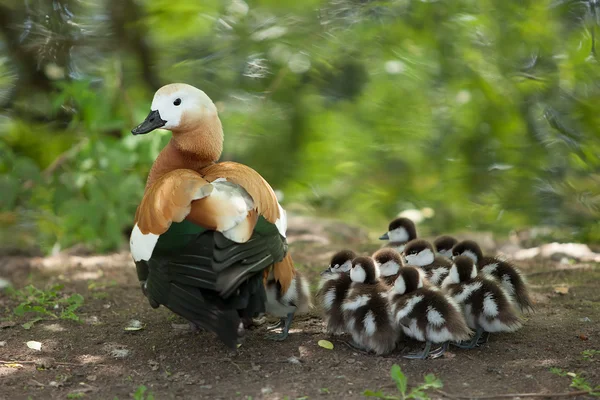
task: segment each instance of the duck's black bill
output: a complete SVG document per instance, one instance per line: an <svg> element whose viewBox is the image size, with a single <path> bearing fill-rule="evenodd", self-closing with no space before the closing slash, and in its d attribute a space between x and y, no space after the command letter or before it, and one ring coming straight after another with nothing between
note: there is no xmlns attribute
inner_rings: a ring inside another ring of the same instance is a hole
<svg viewBox="0 0 600 400"><path fill-rule="evenodd" d="M322 276L333 272L331 267L328 268L323 271L322 271L320 275L322 275Z"/></svg>
<svg viewBox="0 0 600 400"><path fill-rule="evenodd" d="M149 113L145 120L131 131L133 135L145 134L150 132L165 125L167 121L162 120L158 110L154 110Z"/></svg>
<svg viewBox="0 0 600 400"><path fill-rule="evenodd" d="M389 234L387 233L383 234L379 239L380 240L389 240Z"/></svg>

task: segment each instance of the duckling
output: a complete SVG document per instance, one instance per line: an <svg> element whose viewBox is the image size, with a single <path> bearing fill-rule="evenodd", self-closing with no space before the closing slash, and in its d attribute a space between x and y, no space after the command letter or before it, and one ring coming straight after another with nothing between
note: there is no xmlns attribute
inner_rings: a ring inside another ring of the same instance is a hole
<svg viewBox="0 0 600 400"><path fill-rule="evenodd" d="M451 236L447 235L442 235L435 239L434 244L433 242L435 248L438 255L451 259L452 257L452 251L453 247L458 243L457 239Z"/></svg>
<svg viewBox="0 0 600 400"><path fill-rule="evenodd" d="M413 221L407 218L396 218L390 222L388 231L380 237L380 240L390 241L383 247L389 247L394 249L400 253L404 250L405 243L417 238L417 233L415 225Z"/></svg>
<svg viewBox="0 0 600 400"><path fill-rule="evenodd" d="M379 269L371 257L358 257L353 260L350 275L352 282L350 289L342 305L343 316L347 332L351 334L353 340L351 345L362 350L371 351L379 355L386 354L395 348L398 337L397 330L391 316L389 301L389 287L379 280Z"/></svg>
<svg viewBox="0 0 600 400"><path fill-rule="evenodd" d="M326 333L333 335L338 335L344 333L345 327L341 307L351 285L352 281L349 274L352 264L352 260L357 256L352 250L343 250L336 253L332 258L328 268L321 273L322 277L316 297L321 305L323 310L323 315L326 326Z"/></svg>
<svg viewBox="0 0 600 400"><path fill-rule="evenodd" d="M393 285L403 264L401 254L392 248L384 247L374 253L372 257L380 271L380 278L388 285Z"/></svg>
<svg viewBox="0 0 600 400"><path fill-rule="evenodd" d="M429 282L434 285L439 286L447 275L452 264L451 261L444 257L435 255L433 247L427 240L417 239L410 242L405 246L404 255L405 264L418 267L424 271Z"/></svg>
<svg viewBox="0 0 600 400"><path fill-rule="evenodd" d="M158 128L171 130L172 136L151 167L142 199L137 209L130 239L130 250L135 263L142 290L153 309L162 305L201 328L213 332L229 347L235 348L244 331L244 321L248 321L267 310L266 276L271 275L279 285L281 298L285 298L290 288L303 287L300 279L292 287L295 271L286 240L287 217L270 185L253 168L234 162L218 162L223 149L223 131L217 108L209 97L202 90L186 84L177 83L164 86L155 93L150 112L144 121L132 130L133 135L146 134Z"/></svg>
<svg viewBox="0 0 600 400"><path fill-rule="evenodd" d="M456 343L458 347L470 349L476 346L483 333L502 332L514 332L522 326L522 322L506 290L495 281L477 273L477 267L472 259L466 256L455 256L449 274L442 283L442 287L455 301L461 305L468 326L477 331L469 343Z"/></svg>
<svg viewBox="0 0 600 400"><path fill-rule="evenodd" d="M412 359L439 358L445 351L449 341L458 341L467 340L472 334L466 323L460 307L454 300L445 294L436 287L427 285L424 281L421 272L418 268L408 266L401 269L391 291L391 307L394 321L407 337L426 342L423 352L409 354L403 357ZM430 353L432 343L443 343L442 347Z"/></svg>
<svg viewBox="0 0 600 400"><path fill-rule="evenodd" d="M454 257L462 255L471 258L477 265L480 274L484 274L498 281L510 295L522 312L534 312L533 304L529 294L528 286L524 276L517 267L513 265L509 262L492 256L484 256L480 247L475 241L470 240L466 240L456 244L452 250Z"/></svg>
<svg viewBox="0 0 600 400"><path fill-rule="evenodd" d="M284 340L288 337L291 324L295 314L302 314L307 313L312 305L311 302L309 285L305 277L299 271L295 270L289 289L283 293L281 283L275 279L273 271L270 272L267 278L266 291L266 313L280 318L280 321L275 325L268 327L268 330L274 330L281 329L281 332L277 334L267 335L267 338L278 341Z"/></svg>

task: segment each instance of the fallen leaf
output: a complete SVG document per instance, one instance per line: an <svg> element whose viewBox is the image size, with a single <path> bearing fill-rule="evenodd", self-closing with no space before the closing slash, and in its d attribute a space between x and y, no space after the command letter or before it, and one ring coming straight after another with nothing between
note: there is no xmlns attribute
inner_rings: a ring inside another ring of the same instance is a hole
<svg viewBox="0 0 600 400"><path fill-rule="evenodd" d="M580 334L579 337L580 340L585 341L589 340L589 339L588 335L584 334Z"/></svg>
<svg viewBox="0 0 600 400"><path fill-rule="evenodd" d="M4 347L5 346L7 342L5 341L0 341L0 347Z"/></svg>
<svg viewBox="0 0 600 400"><path fill-rule="evenodd" d="M35 363L36 367L44 369L49 369L53 367L55 363L54 359L50 357L45 357L47 358L41 358L35 361Z"/></svg>
<svg viewBox="0 0 600 400"><path fill-rule="evenodd" d="M18 363L8 363L6 364L2 364L2 366L9 368L23 368L23 365Z"/></svg>
<svg viewBox="0 0 600 400"><path fill-rule="evenodd" d="M129 350L125 349L113 349L111 352L111 356L112 356L115 358L125 358L129 356L130 352Z"/></svg>
<svg viewBox="0 0 600 400"><path fill-rule="evenodd" d="M569 287L566 285L559 285L554 287L554 293L562 295L565 295L569 293Z"/></svg>
<svg viewBox="0 0 600 400"><path fill-rule="evenodd" d="M144 327L142 323L138 320L130 320L128 324L129 325L124 328L125 331L138 331L143 329Z"/></svg>
<svg viewBox="0 0 600 400"><path fill-rule="evenodd" d="M39 351L41 351L42 342L32 341L28 341L26 344L28 348L33 349Z"/></svg>
<svg viewBox="0 0 600 400"><path fill-rule="evenodd" d="M574 378L577 377L577 374L576 374L572 372L568 372L567 375Z"/></svg>
<svg viewBox="0 0 600 400"><path fill-rule="evenodd" d="M240 348L242 345L243 344L239 343L236 345L236 348Z"/></svg>
<svg viewBox="0 0 600 400"><path fill-rule="evenodd" d="M330 341L326 340L319 340L318 343L319 346L326 349L332 350L334 347L334 346Z"/></svg>

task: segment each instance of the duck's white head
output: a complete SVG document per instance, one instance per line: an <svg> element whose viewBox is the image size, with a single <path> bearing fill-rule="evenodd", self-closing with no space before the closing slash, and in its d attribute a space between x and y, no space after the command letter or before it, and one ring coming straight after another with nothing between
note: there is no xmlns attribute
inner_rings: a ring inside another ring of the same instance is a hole
<svg viewBox="0 0 600 400"><path fill-rule="evenodd" d="M201 90L193 86L182 83L174 83L161 87L155 94L151 106L151 112L143 122L131 131L134 135L147 133L155 129L162 128L176 132L189 130L203 123L207 119L211 120L217 116L217 108L209 97Z"/></svg>

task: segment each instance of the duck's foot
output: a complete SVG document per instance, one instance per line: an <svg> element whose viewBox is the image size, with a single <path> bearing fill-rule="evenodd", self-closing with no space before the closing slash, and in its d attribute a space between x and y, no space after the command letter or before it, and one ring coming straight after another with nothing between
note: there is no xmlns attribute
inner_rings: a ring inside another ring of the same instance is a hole
<svg viewBox="0 0 600 400"><path fill-rule="evenodd" d="M278 322L272 325L267 326L266 330L271 331L279 329L283 329L285 325L286 318L281 318Z"/></svg>
<svg viewBox="0 0 600 400"><path fill-rule="evenodd" d="M480 346L488 343L490 337L490 333L488 332L484 332L480 338L477 343L477 346Z"/></svg>
<svg viewBox="0 0 600 400"><path fill-rule="evenodd" d="M448 347L449 342L446 342L442 344L442 346L434 350L429 353L429 358L432 359L436 359L440 357L444 354Z"/></svg>
<svg viewBox="0 0 600 400"><path fill-rule="evenodd" d="M281 319L279 323L275 329L277 329L277 327L281 327L282 328L282 332L278 334L274 334L268 335L266 337L267 339L277 341L281 341L285 340L288 336L289 335L289 331L294 315L294 313L289 313L286 318Z"/></svg>
<svg viewBox="0 0 600 400"><path fill-rule="evenodd" d="M190 331L194 333L200 332L204 331L204 329L195 323L191 321L189 321L189 323Z"/></svg>
<svg viewBox="0 0 600 400"><path fill-rule="evenodd" d="M425 347L422 352L420 352L410 353L403 356L403 358L412 359L426 359L429 355L431 346L431 342L427 340Z"/></svg>
<svg viewBox="0 0 600 400"><path fill-rule="evenodd" d="M354 350L357 350L366 354L369 354L369 350L367 349L363 346L355 342L353 338L352 340L348 341L344 341L344 343Z"/></svg>
<svg viewBox="0 0 600 400"><path fill-rule="evenodd" d="M454 342L453 345L460 348L467 349L471 349L477 346L478 345L478 341L480 340L483 333L483 329L479 328L478 328L473 338L469 341L465 342L466 341L460 342Z"/></svg>

